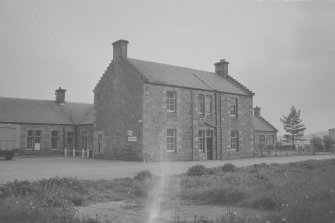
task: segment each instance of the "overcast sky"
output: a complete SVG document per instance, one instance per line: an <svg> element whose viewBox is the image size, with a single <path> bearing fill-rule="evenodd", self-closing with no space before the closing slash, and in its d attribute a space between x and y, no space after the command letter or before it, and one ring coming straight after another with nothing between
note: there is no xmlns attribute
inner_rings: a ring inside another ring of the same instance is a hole
<svg viewBox="0 0 335 223"><path fill-rule="evenodd" d="M335 1L258 1L254 0L236 1L156 0L128 1L94 0L0 0L0 96L54 100L54 89L61 87L67 89L67 101L93 103L93 94L92 90L112 59L112 42L121 39L129 40L128 57L177 65L209 71L214 71L214 64L223 58L229 61L229 73L255 93L254 104L262 108L262 115L279 129L279 135L283 134L280 117L289 112L289 108L294 105L301 110L307 133L327 130L335 126Z"/></svg>

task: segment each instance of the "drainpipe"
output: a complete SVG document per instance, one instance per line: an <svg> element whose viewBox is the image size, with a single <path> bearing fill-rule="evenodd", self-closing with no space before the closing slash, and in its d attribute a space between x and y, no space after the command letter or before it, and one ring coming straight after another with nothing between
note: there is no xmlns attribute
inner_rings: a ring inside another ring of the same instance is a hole
<svg viewBox="0 0 335 223"><path fill-rule="evenodd" d="M219 119L220 123L220 134L221 144L220 153L220 157L221 161L223 158L223 154L221 153L223 153L222 149L223 145L222 128L222 96L220 92L219 97L220 95L219 99L220 101L219 105L220 103L219 111L220 109L219 113L220 111L219 117L220 121Z"/></svg>
<svg viewBox="0 0 335 223"><path fill-rule="evenodd" d="M194 127L193 122L194 122L193 118L194 120L194 116L193 112L194 114L193 97L193 91L191 88L191 126L192 130L191 135L192 136L191 139L192 137L191 143L192 153L192 157L191 159L193 162L194 158Z"/></svg>
<svg viewBox="0 0 335 223"><path fill-rule="evenodd" d="M216 127L218 126L218 122L217 111L218 108L217 103L218 105L217 100L217 92L216 89L214 94L215 104L215 117ZM217 154L218 146L218 128L216 128L216 132L215 136L216 140L215 158L217 161L218 159L217 155L218 153Z"/></svg>

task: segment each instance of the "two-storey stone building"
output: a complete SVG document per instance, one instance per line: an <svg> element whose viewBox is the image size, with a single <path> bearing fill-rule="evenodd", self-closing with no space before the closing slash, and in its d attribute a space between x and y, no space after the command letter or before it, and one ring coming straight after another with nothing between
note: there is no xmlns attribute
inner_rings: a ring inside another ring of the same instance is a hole
<svg viewBox="0 0 335 223"><path fill-rule="evenodd" d="M240 156L251 154L254 147L253 102L254 93L240 83L228 74L228 61L220 60L213 68L214 72L210 72L170 65L128 58L127 53L128 40L120 40L113 43L113 58L94 90L94 96L95 118L94 122L95 140L95 157L101 157L113 159L142 160L199 160L224 159L228 156L236 154Z"/></svg>

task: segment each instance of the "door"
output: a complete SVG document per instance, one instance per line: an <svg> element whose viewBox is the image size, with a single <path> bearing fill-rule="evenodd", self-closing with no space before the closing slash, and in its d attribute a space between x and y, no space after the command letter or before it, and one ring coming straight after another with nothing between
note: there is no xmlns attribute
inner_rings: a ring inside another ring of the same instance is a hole
<svg viewBox="0 0 335 223"><path fill-rule="evenodd" d="M207 154L207 159L209 160L213 160L213 131L211 130L207 130L206 133L206 138Z"/></svg>

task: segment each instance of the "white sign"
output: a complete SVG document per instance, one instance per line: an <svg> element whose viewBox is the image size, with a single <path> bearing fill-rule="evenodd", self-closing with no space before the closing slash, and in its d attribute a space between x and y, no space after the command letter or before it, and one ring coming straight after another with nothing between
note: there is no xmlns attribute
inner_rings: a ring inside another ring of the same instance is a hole
<svg viewBox="0 0 335 223"><path fill-rule="evenodd" d="M128 141L137 141L137 137L135 136L129 136L128 139Z"/></svg>
<svg viewBox="0 0 335 223"><path fill-rule="evenodd" d="M35 143L34 148L36 150L40 150L40 143Z"/></svg>

